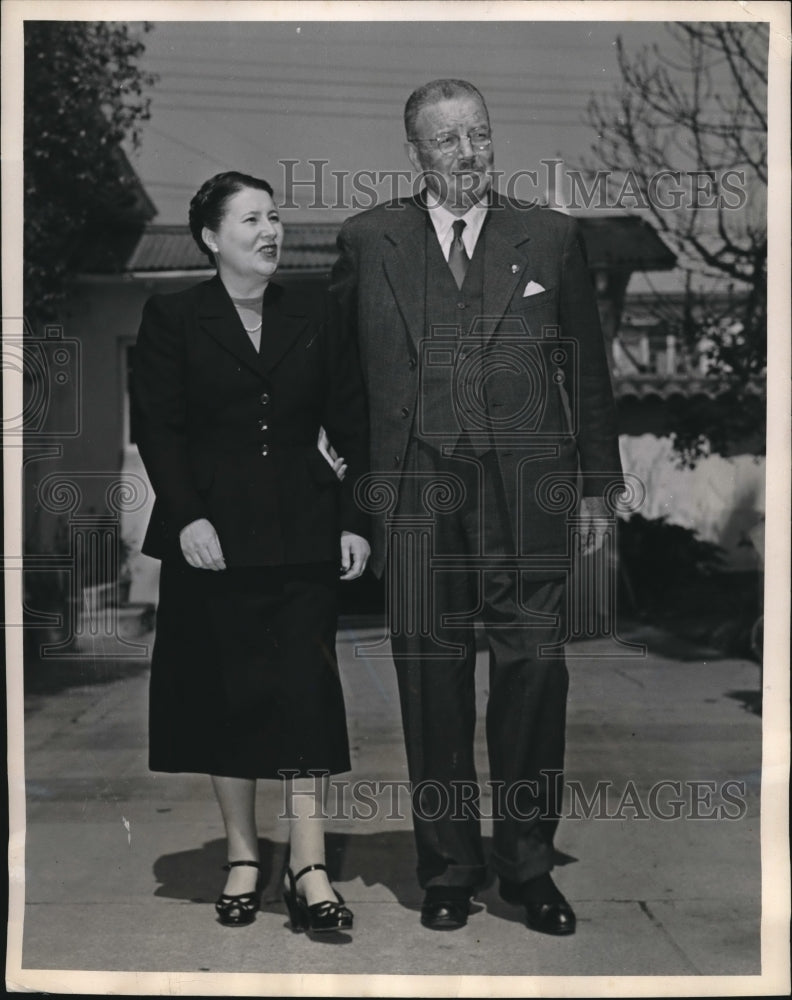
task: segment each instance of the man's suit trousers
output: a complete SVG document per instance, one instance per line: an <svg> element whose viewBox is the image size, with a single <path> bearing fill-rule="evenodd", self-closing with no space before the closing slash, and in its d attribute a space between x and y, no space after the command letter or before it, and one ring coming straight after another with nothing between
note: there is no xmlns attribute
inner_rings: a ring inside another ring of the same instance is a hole
<svg viewBox="0 0 792 1000"><path fill-rule="evenodd" d="M391 639L398 679L410 778L413 786L413 814L420 886L481 886L487 873L479 819L489 809L493 818L492 866L498 875L518 883L550 870L561 802L568 675L562 653L540 653L540 647L561 643L563 635L565 578L538 581L521 577L518 568L497 559L514 554L514 538L495 452L476 457L461 443L450 455L413 438L406 454L398 506L391 527L388 562ZM474 761L476 620L482 621L489 653L489 689L486 718L491 793L481 798ZM478 557L490 558L486 567L477 564Z"/></svg>

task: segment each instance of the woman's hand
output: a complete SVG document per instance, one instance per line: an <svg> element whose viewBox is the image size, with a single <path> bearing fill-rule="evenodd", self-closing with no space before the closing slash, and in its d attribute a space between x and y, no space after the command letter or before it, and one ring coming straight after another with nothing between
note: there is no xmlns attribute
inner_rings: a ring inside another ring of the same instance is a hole
<svg viewBox="0 0 792 1000"><path fill-rule="evenodd" d="M180 541L182 552L188 564L196 568L215 570L224 570L226 566L217 533L209 520L202 518L189 523L180 532Z"/></svg>
<svg viewBox="0 0 792 1000"><path fill-rule="evenodd" d="M366 539L351 532L343 531L341 537L341 561L343 573L340 580L351 580L359 578L365 569L370 553L370 546Z"/></svg>
<svg viewBox="0 0 792 1000"><path fill-rule="evenodd" d="M318 449L328 463L334 470L339 480L343 480L347 470L347 465L343 457L339 457L330 443L324 427L320 427L317 443Z"/></svg>

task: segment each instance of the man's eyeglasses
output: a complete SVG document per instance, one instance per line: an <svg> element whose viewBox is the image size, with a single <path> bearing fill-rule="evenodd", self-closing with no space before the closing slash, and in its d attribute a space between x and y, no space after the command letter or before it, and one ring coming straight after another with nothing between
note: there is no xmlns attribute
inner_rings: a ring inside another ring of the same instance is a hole
<svg viewBox="0 0 792 1000"><path fill-rule="evenodd" d="M455 152L459 147L462 136L455 133L443 133L429 139L423 139L413 138L408 141L415 143L434 143L441 154L449 154ZM474 149L481 150L490 146L492 142L492 135L488 127L471 129L466 136Z"/></svg>

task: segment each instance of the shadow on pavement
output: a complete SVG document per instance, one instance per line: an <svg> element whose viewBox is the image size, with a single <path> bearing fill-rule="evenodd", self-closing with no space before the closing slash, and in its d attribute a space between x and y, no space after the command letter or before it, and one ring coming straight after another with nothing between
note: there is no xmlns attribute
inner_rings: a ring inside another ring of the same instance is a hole
<svg viewBox="0 0 792 1000"><path fill-rule="evenodd" d="M333 882L351 881L359 877L367 887L383 885L402 907L418 913L423 895L416 878L413 833L407 830L366 834L327 833L326 838L326 860L330 877ZM222 867L226 861L226 841L221 838L206 842L199 848L161 856L154 864L153 873L159 885L153 895L203 904L212 904L221 892L225 877ZM264 888L262 895L262 906L278 905L286 912L281 896L281 885L286 858L286 844L266 838L258 838ZM524 920L523 908L503 902L499 897L496 877L489 871L486 881L477 894L477 899L486 903L488 911L499 917L519 922ZM572 855L555 852L555 867L562 867L578 860ZM490 856L491 838L485 836L483 843L485 858ZM471 912L477 912L483 908L475 902Z"/></svg>
<svg viewBox="0 0 792 1000"><path fill-rule="evenodd" d="M758 716L762 716L762 692L760 688L756 690L736 690L726 692L726 696L740 702L742 708L747 711Z"/></svg>
<svg viewBox="0 0 792 1000"><path fill-rule="evenodd" d="M59 693L69 688L107 684L116 681L140 675L148 670L150 662L148 658L123 659L118 658L106 659L61 659L43 660L39 658L26 658L24 673L24 688L25 696L44 696Z"/></svg>
<svg viewBox="0 0 792 1000"><path fill-rule="evenodd" d="M415 877L414 842L412 832L408 830L359 834L327 833L326 838L326 861L331 880L348 881L360 877L366 886L382 884L404 905L414 908L419 907L422 894ZM158 896L202 903L213 902L220 893L225 877L222 867L226 861L226 841L221 838L206 842L199 848L162 856L155 862L153 872L159 886L154 893ZM263 896L266 903L280 899L280 884L286 859L286 844L266 838L259 838L259 849L265 888Z"/></svg>
<svg viewBox="0 0 792 1000"><path fill-rule="evenodd" d="M675 634L665 628L653 624L630 622L622 622L619 632L620 638L630 642L643 644L648 648L649 653L682 662L722 659L727 657L727 653L703 641L698 641Z"/></svg>
<svg viewBox="0 0 792 1000"><path fill-rule="evenodd" d="M755 646L755 634L762 612L762 574L756 571L734 571L703 575L691 572L671 586L643 594L640 600L622 598L618 613L619 635L631 640L644 642L653 653L681 660L737 658L758 659Z"/></svg>

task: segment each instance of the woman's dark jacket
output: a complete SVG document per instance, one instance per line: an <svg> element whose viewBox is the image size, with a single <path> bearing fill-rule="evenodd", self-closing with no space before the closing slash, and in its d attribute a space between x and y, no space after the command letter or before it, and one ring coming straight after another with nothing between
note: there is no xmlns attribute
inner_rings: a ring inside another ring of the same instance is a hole
<svg viewBox="0 0 792 1000"><path fill-rule="evenodd" d="M326 297L270 283L264 295L260 354L255 349L219 276L178 293L153 296L145 305L134 357L132 384L134 432L156 497L142 552L159 559L180 554L179 531L192 521L206 517L217 531L227 566L256 566L338 560L341 529L367 536L369 525L353 499L356 480L366 471L368 448L365 398L355 347L326 313ZM325 427L332 446L347 460L348 473L342 483L317 448L319 426Z"/></svg>

